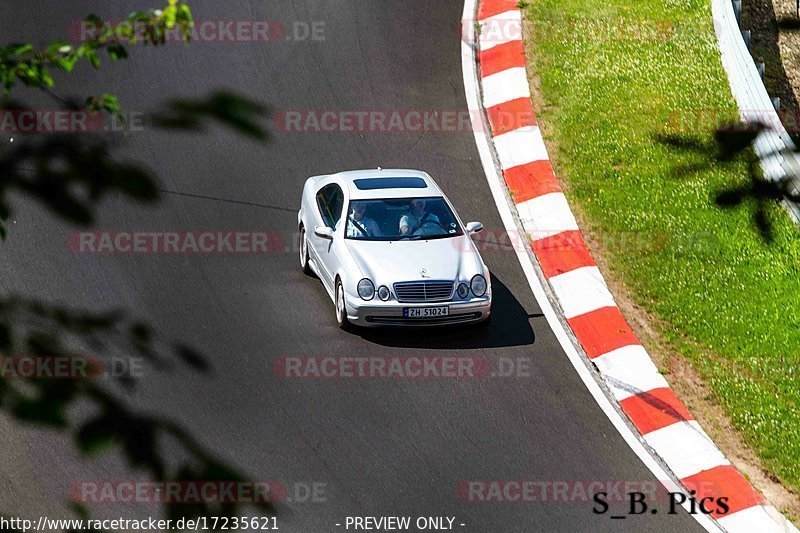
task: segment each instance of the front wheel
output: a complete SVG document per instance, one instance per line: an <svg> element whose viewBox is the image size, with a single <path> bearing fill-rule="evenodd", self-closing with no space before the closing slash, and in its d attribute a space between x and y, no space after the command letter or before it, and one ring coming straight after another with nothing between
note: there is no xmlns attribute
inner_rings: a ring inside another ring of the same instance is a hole
<svg viewBox="0 0 800 533"><path fill-rule="evenodd" d="M308 243L306 237L305 229L301 227L299 237L299 251L300 265L303 272L307 275L312 275L312 270L309 264Z"/></svg>
<svg viewBox="0 0 800 533"><path fill-rule="evenodd" d="M343 287L341 281L337 279L335 295L335 307L337 323L340 329L347 331L351 328L347 316L344 293Z"/></svg>

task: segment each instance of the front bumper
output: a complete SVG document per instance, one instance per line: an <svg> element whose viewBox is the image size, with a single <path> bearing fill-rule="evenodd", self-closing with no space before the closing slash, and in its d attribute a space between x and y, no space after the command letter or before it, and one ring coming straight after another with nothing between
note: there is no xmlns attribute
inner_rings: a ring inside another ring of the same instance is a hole
<svg viewBox="0 0 800 533"><path fill-rule="evenodd" d="M443 302L419 303L408 303L398 302L394 300L385 302L346 299L346 307L349 321L355 325L365 327L396 326L404 327L423 327L478 323L489 318L491 311L491 297L487 295L480 298ZM428 318L407 318L403 316L403 308L428 307L446 307L450 308L448 316Z"/></svg>

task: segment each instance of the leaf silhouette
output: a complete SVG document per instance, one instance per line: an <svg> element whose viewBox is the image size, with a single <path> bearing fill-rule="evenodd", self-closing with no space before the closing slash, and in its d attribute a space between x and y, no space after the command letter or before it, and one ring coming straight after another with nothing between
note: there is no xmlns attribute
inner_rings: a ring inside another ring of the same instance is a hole
<svg viewBox="0 0 800 533"><path fill-rule="evenodd" d="M222 472L235 473L203 447L192 433L168 419L146 416L124 406L109 388L132 388L131 376L55 380L38 377L9 380L0 375L0 409L19 423L57 429L71 438L80 452L89 458L110 449L122 453L130 466L141 468L155 481L191 481ZM66 222L85 227L95 223L98 203L110 196L121 196L135 202L152 203L159 199L158 178L141 164L120 160L116 154L121 139L97 135L50 135L25 136L10 146L0 147L0 239L10 238L5 222L13 216L18 194L29 197ZM170 371L172 360L206 372L209 366L204 356L178 343L165 344L151 327L119 310L97 313L15 295L0 295L0 354L24 353L31 357L77 357L75 346L90 347L100 359L119 353L144 355L153 370ZM94 35L77 47L60 39L39 50L27 42L0 46L0 80L3 110L30 110L27 105L8 96L21 83L38 89L65 110L93 109L106 115L120 115L120 102L114 94L72 96L57 94L51 68L71 73L80 59L100 68L103 49L111 60L125 60L130 50L124 46L140 40L151 45L165 44L167 32L176 29L187 43L193 23L191 12L185 0L170 0L165 7L130 13L118 28L107 26L97 14L85 18ZM218 91L201 100L184 99L170 103L162 120L152 120L153 126L199 132L213 121L260 142L269 138L261 122L269 113L265 106L227 91ZM237 515L240 505L212 506L205 502L186 506L167 505L164 513L170 516ZM69 418L75 404L91 405L100 413L95 419L78 423ZM165 439L172 441L171 456L183 467L171 469L159 443ZM73 502L72 511L81 518L90 518L87 507ZM144 25L144 35L124 30L124 23ZM256 506L265 514L275 511L270 505Z"/></svg>
<svg viewBox="0 0 800 533"><path fill-rule="evenodd" d="M767 216L763 205L759 205L754 214L754 222L763 240L768 244L773 242L773 231L772 224Z"/></svg>
<svg viewBox="0 0 800 533"><path fill-rule="evenodd" d="M746 188L742 187L723 191L717 193L716 200L717 205L726 208L737 206L741 204L750 193L750 187Z"/></svg>
<svg viewBox="0 0 800 533"><path fill-rule="evenodd" d="M755 140L766 128L764 124L757 121L748 123L744 123L739 127L722 127L717 129L715 133L715 139L719 147L719 154L718 159L725 161L730 160L752 147Z"/></svg>
<svg viewBox="0 0 800 533"><path fill-rule="evenodd" d="M85 456L92 456L97 455L111 448L114 444L113 429L115 423L106 413L99 417L83 425L76 435L76 443L80 452Z"/></svg>
<svg viewBox="0 0 800 533"><path fill-rule="evenodd" d="M189 347L182 344L177 344L175 347L175 353L180 359L188 365L197 370L205 372L209 370L209 366L208 363L204 357L196 351Z"/></svg>
<svg viewBox="0 0 800 533"><path fill-rule="evenodd" d="M193 131L198 131L203 129L205 119L213 119L229 127L242 134L260 141L266 141L268 137L267 130L258 122L268 116L269 112L266 106L227 91L219 91L204 100L174 100L168 104L166 110L153 116L151 120L157 126L168 129L181 129Z"/></svg>

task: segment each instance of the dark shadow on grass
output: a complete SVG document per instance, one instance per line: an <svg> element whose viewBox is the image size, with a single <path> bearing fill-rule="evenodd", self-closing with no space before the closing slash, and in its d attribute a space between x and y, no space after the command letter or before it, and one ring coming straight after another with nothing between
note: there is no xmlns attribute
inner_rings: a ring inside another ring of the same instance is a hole
<svg viewBox="0 0 800 533"><path fill-rule="evenodd" d="M777 25L780 30L785 31L793 31L800 30L800 19L790 16L783 16L777 19Z"/></svg>
<svg viewBox="0 0 800 533"><path fill-rule="evenodd" d="M676 165L673 169L673 174L679 178L690 178L696 174L716 168L745 163L747 172L747 180L732 184L716 191L709 191L717 207L724 209L743 207L750 210L754 226L765 244L771 244L774 239L773 222L769 215L769 205L784 200L796 203L800 201L800 194L795 191L793 186L794 176L787 176L777 181L765 181L758 160L753 148L754 139L769 128L761 123L754 123L733 125L726 124L716 129L713 141L704 141L695 136L672 134L655 134L655 141L675 151L688 155L696 156L696 160L688 164Z"/></svg>

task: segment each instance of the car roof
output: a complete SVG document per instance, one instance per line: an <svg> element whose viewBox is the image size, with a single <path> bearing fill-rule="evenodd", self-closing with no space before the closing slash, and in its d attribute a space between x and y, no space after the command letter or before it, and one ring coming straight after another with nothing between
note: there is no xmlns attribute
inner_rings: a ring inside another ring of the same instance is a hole
<svg viewBox="0 0 800 533"><path fill-rule="evenodd" d="M419 170L401 169L371 169L342 172L330 176L341 179L348 188L350 198L355 200L364 199L420 197L443 196L443 192L428 174ZM387 179L386 187L380 185L381 179ZM367 187L364 182L356 183L360 180L369 180Z"/></svg>

